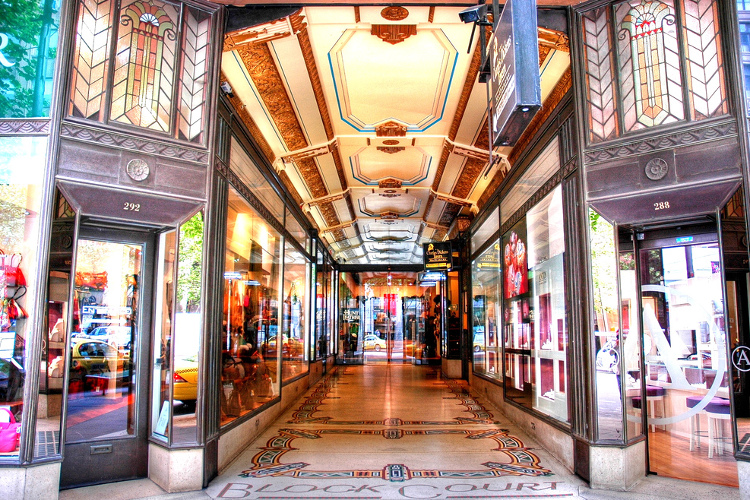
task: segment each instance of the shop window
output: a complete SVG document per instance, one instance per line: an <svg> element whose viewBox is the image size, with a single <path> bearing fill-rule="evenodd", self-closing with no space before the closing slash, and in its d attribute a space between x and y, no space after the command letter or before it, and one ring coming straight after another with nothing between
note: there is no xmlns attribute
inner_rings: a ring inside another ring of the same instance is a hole
<svg viewBox="0 0 750 500"><path fill-rule="evenodd" d="M222 371L220 392L221 424L226 424L264 405L279 395L279 362L283 350L289 347L289 336L279 331L280 311L283 299L280 295L281 277L281 235L257 213L235 188L230 186L228 197L224 275L223 325L221 332L222 358Z"/></svg>
<svg viewBox="0 0 750 500"><path fill-rule="evenodd" d="M152 376L152 416L151 426L154 437L175 444L195 444L198 440L196 414L200 376L200 350L202 339L201 280L203 257L204 212L199 212L175 229L164 233L159 237L159 252L156 272L154 338L152 347L154 364Z"/></svg>
<svg viewBox="0 0 750 500"><path fill-rule="evenodd" d="M473 363L473 372L497 378L502 378L501 360L499 350L500 313L502 305L500 299L500 295L502 288L501 276L500 241L496 240L472 261L473 319L472 335Z"/></svg>
<svg viewBox="0 0 750 500"><path fill-rule="evenodd" d="M596 211L589 209L589 235L592 274L594 321L594 346L596 351L595 366L595 374L598 422L598 439L606 440L623 441L623 432L621 369L621 338L620 319L618 311L618 296L617 253L614 227Z"/></svg>
<svg viewBox="0 0 750 500"><path fill-rule="evenodd" d="M309 284L310 261L288 241L285 246L284 259L284 297L282 311L282 382L307 372L309 356L307 349L307 292Z"/></svg>
<svg viewBox="0 0 750 500"><path fill-rule="evenodd" d="M102 122L107 121L104 110L109 109L109 120L150 130L194 143L202 143L205 129L206 93L210 71L208 60L210 50L211 14L187 5L153 0L147 2L125 0L118 2L105 1L93 5L83 1L79 3L69 112L73 116ZM115 43L115 57L110 57L111 43ZM106 85L111 74L112 86ZM100 26L110 26L105 31Z"/></svg>
<svg viewBox="0 0 750 500"><path fill-rule="evenodd" d="M728 114L728 109L719 24L718 3L713 2L708 9L696 0L632 0L613 4L608 8L598 8L582 14L581 25L587 88L589 141L594 143L616 138L624 134L656 126L688 120L694 121Z"/></svg>
<svg viewBox="0 0 750 500"><path fill-rule="evenodd" d="M35 330L31 321L38 316L33 298L39 294L34 285L37 279L37 265L40 230L39 219L42 203L42 187L45 169L46 138L21 137L15 138L0 138L0 260L2 264L0 275L0 421L14 420L26 428L22 418L24 403L24 386L32 363L39 363L39 359L29 360L27 356L27 347ZM37 428L41 431L49 431L51 446L44 450L44 456L59 454L60 411L58 407L52 409L48 427ZM0 451L0 460L18 460L20 451L18 441L11 437ZM47 403L46 395L40 395L40 402ZM60 399L57 395L54 400L59 403Z"/></svg>
<svg viewBox="0 0 750 500"><path fill-rule="evenodd" d="M503 271L503 325L505 398L564 422L568 422L568 368L568 337L564 280L564 257L565 247L563 225L562 189L560 185L528 211L524 217L502 236Z"/></svg>
<svg viewBox="0 0 750 500"><path fill-rule="evenodd" d="M18 1L0 3L0 83L0 118L19 118L48 117L50 113L55 63L57 58L58 30L60 15L60 2L51 0L22 0Z"/></svg>

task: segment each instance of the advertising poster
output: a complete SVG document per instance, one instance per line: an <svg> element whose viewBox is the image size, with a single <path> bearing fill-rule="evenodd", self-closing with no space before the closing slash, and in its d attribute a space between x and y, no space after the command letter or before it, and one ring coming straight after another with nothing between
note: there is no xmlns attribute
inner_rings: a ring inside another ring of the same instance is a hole
<svg viewBox="0 0 750 500"><path fill-rule="evenodd" d="M504 280L504 298L509 299L528 292L527 236L526 233L525 218L517 224L507 233L503 236L503 267L505 279Z"/></svg>

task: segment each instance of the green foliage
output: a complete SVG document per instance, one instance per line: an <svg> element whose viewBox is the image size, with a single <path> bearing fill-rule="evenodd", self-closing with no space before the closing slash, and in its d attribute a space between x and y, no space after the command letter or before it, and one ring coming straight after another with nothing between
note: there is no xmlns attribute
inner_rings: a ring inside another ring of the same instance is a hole
<svg viewBox="0 0 750 500"><path fill-rule="evenodd" d="M50 69L49 60L54 60L57 54L56 36L59 13L53 10L54 0L0 0L0 33L6 36L0 42L7 41L6 45L0 51L5 61L12 65L8 67L0 60L0 118L13 118L47 116L49 112L51 92L51 75L44 74ZM38 60L40 55L43 59L40 64Z"/></svg>
<svg viewBox="0 0 750 500"><path fill-rule="evenodd" d="M201 270L202 266L204 227L203 212L200 212L180 226L178 257L178 282L176 291L179 312L200 312L201 286Z"/></svg>

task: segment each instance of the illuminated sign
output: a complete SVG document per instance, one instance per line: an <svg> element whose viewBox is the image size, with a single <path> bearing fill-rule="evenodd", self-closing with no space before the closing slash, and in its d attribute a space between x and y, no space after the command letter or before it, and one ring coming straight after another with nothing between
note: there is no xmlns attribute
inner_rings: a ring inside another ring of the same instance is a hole
<svg viewBox="0 0 750 500"><path fill-rule="evenodd" d="M434 242L423 244L423 257L424 267L426 271L435 270L452 270L452 250L450 241L445 242Z"/></svg>

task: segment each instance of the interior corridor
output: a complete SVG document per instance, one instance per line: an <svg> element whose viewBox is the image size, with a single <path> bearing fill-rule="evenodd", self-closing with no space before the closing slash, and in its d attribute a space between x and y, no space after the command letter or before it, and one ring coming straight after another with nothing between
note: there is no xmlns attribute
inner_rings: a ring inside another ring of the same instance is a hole
<svg viewBox="0 0 750 500"><path fill-rule="evenodd" d="M472 498L696 498L740 498L737 489L649 476L631 492L594 491L567 470L486 401L471 392L465 382L443 378L438 367L392 363L371 365L337 366L293 404L203 491L167 494L148 479L60 491L60 500L73 500L106 497L110 500L124 500L136 498L174 498L321 499Z"/></svg>

